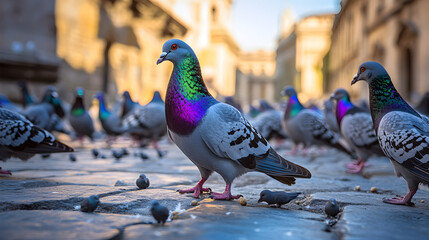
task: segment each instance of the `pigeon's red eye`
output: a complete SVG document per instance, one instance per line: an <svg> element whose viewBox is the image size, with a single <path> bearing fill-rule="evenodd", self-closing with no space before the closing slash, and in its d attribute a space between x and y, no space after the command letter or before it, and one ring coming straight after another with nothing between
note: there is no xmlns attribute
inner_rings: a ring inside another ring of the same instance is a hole
<svg viewBox="0 0 429 240"><path fill-rule="evenodd" d="M364 72L366 70L365 67L361 67L360 70L362 72Z"/></svg>
<svg viewBox="0 0 429 240"><path fill-rule="evenodd" d="M173 44L171 47L172 50L176 50L177 48L177 44Z"/></svg>

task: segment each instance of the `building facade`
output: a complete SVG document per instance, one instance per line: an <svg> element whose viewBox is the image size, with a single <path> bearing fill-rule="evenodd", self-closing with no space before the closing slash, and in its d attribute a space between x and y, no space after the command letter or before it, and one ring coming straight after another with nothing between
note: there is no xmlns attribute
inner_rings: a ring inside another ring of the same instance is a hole
<svg viewBox="0 0 429 240"><path fill-rule="evenodd" d="M276 79L277 88L282 89L285 85L290 85L294 86L299 94L302 101L307 101L311 99L317 99L323 96L323 59L329 50L331 35L331 31L334 15L332 14L324 14L322 15L315 15L304 18L292 26L287 34L283 33L278 45L276 58L277 62Z"/></svg>
<svg viewBox="0 0 429 240"><path fill-rule="evenodd" d="M276 89L275 88L274 74L275 72L275 53L273 52L260 50L253 52L244 52L240 54L237 72L236 93L236 100L239 101L242 106L246 106L249 104L256 104L261 98L270 102L274 102Z"/></svg>
<svg viewBox="0 0 429 240"><path fill-rule="evenodd" d="M349 90L353 98L368 99L368 88L366 84L358 84L351 87L350 83L360 64L366 61L377 61L385 67L396 87L403 97L414 103L419 100L420 96L429 90L429 82L427 78L429 71L429 35L429 15L427 11L429 7L429 1L423 0L380 0L376 1L360 0L342 0L341 5L341 10L336 16L333 28L331 50L330 50L327 76L329 93L340 87Z"/></svg>

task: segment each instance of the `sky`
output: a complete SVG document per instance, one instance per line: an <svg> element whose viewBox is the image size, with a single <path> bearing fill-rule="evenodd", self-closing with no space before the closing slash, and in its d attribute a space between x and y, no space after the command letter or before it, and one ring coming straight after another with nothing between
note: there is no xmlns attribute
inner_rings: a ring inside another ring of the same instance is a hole
<svg viewBox="0 0 429 240"><path fill-rule="evenodd" d="M282 14L287 7L291 9L296 20L313 14L330 13L336 13L340 10L339 0L234 0L232 4L231 20L232 22L231 30L234 37L242 50L248 51L252 51L261 49L266 50L276 50L277 40L280 34Z"/></svg>

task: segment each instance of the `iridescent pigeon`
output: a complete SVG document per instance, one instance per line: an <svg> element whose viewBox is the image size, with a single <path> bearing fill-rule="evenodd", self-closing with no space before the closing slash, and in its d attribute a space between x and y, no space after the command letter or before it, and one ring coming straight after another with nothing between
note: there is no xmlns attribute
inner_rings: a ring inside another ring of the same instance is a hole
<svg viewBox="0 0 429 240"><path fill-rule="evenodd" d="M23 112L24 116L33 123L41 128L51 131L53 130L55 118L55 114L62 118L65 114L61 104L61 101L58 96L57 92L52 92L46 96L42 102L29 105Z"/></svg>
<svg viewBox="0 0 429 240"><path fill-rule="evenodd" d="M35 154L63 152L72 152L73 149L58 141L49 132L34 125L23 116L15 112L6 109L0 108L0 160L5 161L12 157L16 157L25 160L29 159ZM0 171L1 174L10 174L10 171Z"/></svg>
<svg viewBox="0 0 429 240"><path fill-rule="evenodd" d="M96 97L99 103L99 119L101 123L102 127L108 136L108 142L110 145L111 136L115 137L116 136L120 135L125 132L125 128L122 124L122 122L119 116L113 112L109 111L106 107L103 93L99 91L96 95Z"/></svg>
<svg viewBox="0 0 429 240"><path fill-rule="evenodd" d="M92 119L88 112L85 108L84 103L84 89L77 87L75 95L75 100L72 106L69 116L69 120L70 124L76 133L76 134L82 146L83 142L83 137L86 136L93 140L94 128L93 120Z"/></svg>
<svg viewBox="0 0 429 240"><path fill-rule="evenodd" d="M200 193L209 189L203 188L203 184L213 172L219 173L227 183L224 193L212 193L212 198L228 200L240 198L231 194L231 184L235 178L249 171L257 171L262 172L285 184L291 185L295 183L295 177L310 178L311 174L307 169L286 160L276 153L265 139L242 115L239 111L230 105L218 101L212 97L203 81L199 62L193 50L184 41L173 39L163 44L163 51L158 60L157 64L167 60L172 62L174 66L167 89L165 104L165 110L169 136L172 140L198 168L201 174L201 179L195 187L187 190L179 190L180 193L193 193L193 197L198 197Z"/></svg>
<svg viewBox="0 0 429 240"><path fill-rule="evenodd" d="M402 176L406 181L408 185L408 193L403 197L397 197L383 200L384 202L394 204L411 205L411 199L418 189L419 182L429 186L429 118L419 114L409 105L404 100L394 86L389 75L382 65L376 62L365 62L359 66L358 73L353 77L352 85L361 80L366 81L369 87L369 97L371 113L374 126L380 146L384 153L391 161L398 177Z"/></svg>
<svg viewBox="0 0 429 240"><path fill-rule="evenodd" d="M346 153L346 154L353 155L347 149L340 144L339 137L330 130L324 122L321 114L311 109L307 109L301 104L293 87L288 86L282 91L282 95L289 97L283 120L283 125L289 137L295 144L291 154L295 154L299 144L302 143L306 149L307 148L313 145L323 145L333 147Z"/></svg>
<svg viewBox="0 0 429 240"><path fill-rule="evenodd" d="M163 101L159 92L155 90L152 100L146 105L140 107L133 112L129 115L123 120L123 124L127 132L131 133L131 135L136 136L140 138L153 140L153 147L157 150L159 156L162 157L163 154L160 150L157 143L161 137L165 135L167 130L167 125L165 115L165 105Z"/></svg>
<svg viewBox="0 0 429 240"><path fill-rule="evenodd" d="M364 167L365 163L371 155L375 155L384 156L377 139L370 113L365 110L354 105L351 101L348 93L345 89L339 88L329 97L336 100L336 116L338 124L340 127L341 133L348 144L358 156L357 162L353 164L348 165L348 173L360 173Z"/></svg>

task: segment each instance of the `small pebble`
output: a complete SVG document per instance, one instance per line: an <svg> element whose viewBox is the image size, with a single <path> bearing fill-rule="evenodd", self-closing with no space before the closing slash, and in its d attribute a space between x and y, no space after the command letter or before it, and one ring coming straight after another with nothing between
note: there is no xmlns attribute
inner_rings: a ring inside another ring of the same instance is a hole
<svg viewBox="0 0 429 240"><path fill-rule="evenodd" d="M41 156L44 160L45 159L50 157L50 154L41 154Z"/></svg>
<svg viewBox="0 0 429 240"><path fill-rule="evenodd" d="M137 180L136 179L136 184L139 189L145 189L149 187L150 183L149 179L144 175L146 174L141 174Z"/></svg>
<svg viewBox="0 0 429 240"><path fill-rule="evenodd" d="M70 161L75 162L77 161L75 160L77 160L75 155L74 154L70 154L69 157Z"/></svg>
<svg viewBox="0 0 429 240"><path fill-rule="evenodd" d="M372 193L376 193L377 191L376 187L371 187L370 192Z"/></svg>
<svg viewBox="0 0 429 240"><path fill-rule="evenodd" d="M176 216L180 213L177 211L173 211L172 214L172 216Z"/></svg>
<svg viewBox="0 0 429 240"><path fill-rule="evenodd" d="M81 205L80 210L83 212L93 212L97 207L100 202L99 198L97 195L93 195L88 198L85 198L81 203Z"/></svg>
<svg viewBox="0 0 429 240"><path fill-rule="evenodd" d="M295 202L297 206L298 205L301 203L298 201Z"/></svg>
<svg viewBox="0 0 429 240"><path fill-rule="evenodd" d="M419 202L424 203L425 203L425 200L422 200Z"/></svg>
<svg viewBox="0 0 429 240"><path fill-rule="evenodd" d="M193 200L191 203L192 206L197 206L198 204L197 200Z"/></svg>
<svg viewBox="0 0 429 240"><path fill-rule="evenodd" d="M123 156L128 156L129 154L128 150L126 148L122 148L121 151Z"/></svg>
<svg viewBox="0 0 429 240"><path fill-rule="evenodd" d="M106 159L107 157L105 155L101 155L100 159L101 158L102 159Z"/></svg>
<svg viewBox="0 0 429 240"><path fill-rule="evenodd" d="M247 201L244 197L240 197L238 200L239 204L242 206L246 206L247 205Z"/></svg>
<svg viewBox="0 0 429 240"><path fill-rule="evenodd" d="M355 188L356 191L360 191L361 189L360 185L357 185Z"/></svg>
<svg viewBox="0 0 429 240"><path fill-rule="evenodd" d="M116 151L115 150L113 151L112 152L113 157L117 160L120 160L121 159L123 155L122 152Z"/></svg>
<svg viewBox="0 0 429 240"><path fill-rule="evenodd" d="M96 149L92 149L91 151L94 158L97 158L99 155L99 151Z"/></svg>
<svg viewBox="0 0 429 240"><path fill-rule="evenodd" d="M145 160L149 159L149 156L143 152L141 152L137 155L143 160Z"/></svg>

